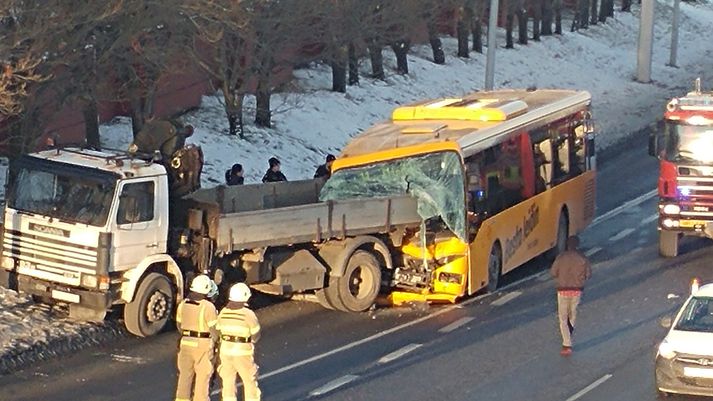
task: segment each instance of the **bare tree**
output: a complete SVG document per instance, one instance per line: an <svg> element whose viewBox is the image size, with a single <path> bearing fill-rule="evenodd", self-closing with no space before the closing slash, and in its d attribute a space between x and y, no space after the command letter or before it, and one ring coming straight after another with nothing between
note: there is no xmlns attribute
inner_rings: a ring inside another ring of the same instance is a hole
<svg viewBox="0 0 713 401"><path fill-rule="evenodd" d="M473 49L475 51L482 54L483 52L482 30L485 7L486 0L473 0L473 16L472 25Z"/></svg>
<svg viewBox="0 0 713 401"><path fill-rule="evenodd" d="M541 31L541 35L548 36L553 34L552 27L554 14L553 5L553 0L542 0L542 12Z"/></svg>
<svg viewBox="0 0 713 401"><path fill-rule="evenodd" d="M41 61L41 58L33 58L28 55L22 55L16 62L8 61L0 61L0 122L4 119L18 115L24 110L25 101L29 94L29 86L43 81L48 78L38 73L37 68Z"/></svg>
<svg viewBox="0 0 713 401"><path fill-rule="evenodd" d="M516 10L516 14L518 21L518 44L523 45L528 45L528 11L526 7L526 0L515 0Z"/></svg>
<svg viewBox="0 0 713 401"><path fill-rule="evenodd" d="M355 41L358 41L361 31L361 22L364 17L364 7L360 6L358 0L317 0L314 9L318 11L316 16L319 20L318 29L313 31L314 38L324 43L323 53L330 64L332 69L332 90L338 92L346 92L347 82L352 85L358 83L358 62ZM346 78L349 72L349 79Z"/></svg>

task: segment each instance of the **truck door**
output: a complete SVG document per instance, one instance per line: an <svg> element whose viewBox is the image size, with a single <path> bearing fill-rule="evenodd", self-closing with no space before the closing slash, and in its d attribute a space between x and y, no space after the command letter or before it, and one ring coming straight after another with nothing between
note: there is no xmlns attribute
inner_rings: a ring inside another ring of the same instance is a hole
<svg viewBox="0 0 713 401"><path fill-rule="evenodd" d="M162 213L157 201L161 199L159 191L161 182L155 177L121 182L119 190L119 199L114 222L115 226L113 240L113 264L116 271L122 271L136 267L146 257L155 254L166 252L167 230L167 219Z"/></svg>

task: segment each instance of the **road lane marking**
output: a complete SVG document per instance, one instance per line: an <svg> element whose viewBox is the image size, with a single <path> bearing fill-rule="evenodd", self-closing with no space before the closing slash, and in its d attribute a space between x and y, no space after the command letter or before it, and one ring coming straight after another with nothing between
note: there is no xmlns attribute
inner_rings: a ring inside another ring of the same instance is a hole
<svg viewBox="0 0 713 401"><path fill-rule="evenodd" d="M491 303L491 305L496 306L501 306L514 299L521 295L523 293L520 291L515 291L507 294L497 299Z"/></svg>
<svg viewBox="0 0 713 401"><path fill-rule="evenodd" d="M595 247L588 250L584 253L586 257L591 257L602 250L602 248L600 247Z"/></svg>
<svg viewBox="0 0 713 401"><path fill-rule="evenodd" d="M654 214L648 217L643 220L642 221L640 225L645 225L658 220L659 219L659 215L658 214Z"/></svg>
<svg viewBox="0 0 713 401"><path fill-rule="evenodd" d="M359 376L353 375L346 375L344 376L329 382L326 384L310 392L309 395L310 397L320 396L333 391L359 378Z"/></svg>
<svg viewBox="0 0 713 401"><path fill-rule="evenodd" d="M607 374L602 377L589 385L575 394L568 398L566 401L574 401L580 398L588 393L608 380L612 377L612 374Z"/></svg>
<svg viewBox="0 0 713 401"><path fill-rule="evenodd" d="M609 211L604 214L597 217L593 220L589 227L593 227L606 220L612 217L622 213L622 212L640 204L656 196L658 191L659 190L655 189L625 203Z"/></svg>
<svg viewBox="0 0 713 401"><path fill-rule="evenodd" d="M628 228L621 231L615 235L609 238L609 241L613 242L618 241L624 238L632 233L637 229L634 228Z"/></svg>
<svg viewBox="0 0 713 401"><path fill-rule="evenodd" d="M462 318L457 320L446 326L445 326L438 330L439 333L448 333L468 323L475 319L472 317L464 317Z"/></svg>
<svg viewBox="0 0 713 401"><path fill-rule="evenodd" d="M391 362L419 348L423 345L422 344L412 343L384 356L378 360L378 364L383 364Z"/></svg>

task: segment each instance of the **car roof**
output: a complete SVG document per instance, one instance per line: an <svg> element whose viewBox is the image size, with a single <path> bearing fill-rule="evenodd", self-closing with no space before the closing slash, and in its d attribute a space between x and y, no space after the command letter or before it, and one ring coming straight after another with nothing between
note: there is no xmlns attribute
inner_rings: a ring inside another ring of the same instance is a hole
<svg viewBox="0 0 713 401"><path fill-rule="evenodd" d="M713 283L709 283L701 286L699 288L693 295L693 296L700 297L713 297Z"/></svg>

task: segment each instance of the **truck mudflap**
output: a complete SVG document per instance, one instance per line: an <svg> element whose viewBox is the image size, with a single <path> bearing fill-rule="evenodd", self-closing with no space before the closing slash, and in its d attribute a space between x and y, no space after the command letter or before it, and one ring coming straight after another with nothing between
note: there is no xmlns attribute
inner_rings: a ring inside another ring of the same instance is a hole
<svg viewBox="0 0 713 401"><path fill-rule="evenodd" d="M112 293L92 291L63 286L42 280L14 273L17 278L15 279L17 284L15 290L21 293L49 298L61 302L80 305L87 308L95 310L107 310L112 304Z"/></svg>
<svg viewBox="0 0 713 401"><path fill-rule="evenodd" d="M402 291L393 291L379 303L385 303L390 306L399 306L408 303L456 303L458 299L458 295L439 293L433 293L427 292L421 293Z"/></svg>
<svg viewBox="0 0 713 401"><path fill-rule="evenodd" d="M15 271L9 271L4 269L0 269L0 287L7 288L11 290L18 291L18 283L17 279L18 275Z"/></svg>

